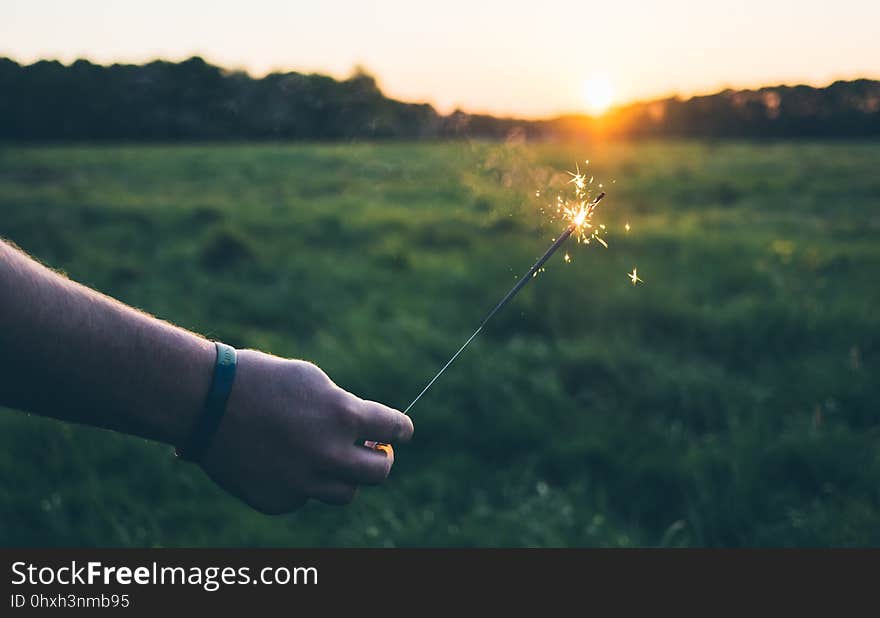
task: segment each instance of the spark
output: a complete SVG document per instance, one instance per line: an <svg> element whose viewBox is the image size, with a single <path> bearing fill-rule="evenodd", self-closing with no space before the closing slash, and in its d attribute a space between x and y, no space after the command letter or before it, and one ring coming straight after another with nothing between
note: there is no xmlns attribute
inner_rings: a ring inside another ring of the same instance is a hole
<svg viewBox="0 0 880 618"><path fill-rule="evenodd" d="M571 258L569 254L567 253L566 252L564 256L564 260L566 263L570 263L571 262Z"/></svg>
<svg viewBox="0 0 880 618"><path fill-rule="evenodd" d="M644 283L644 281L638 276L636 267L634 267L632 273L628 273L628 277L631 279L633 286L637 285L637 283Z"/></svg>
<svg viewBox="0 0 880 618"><path fill-rule="evenodd" d="M631 227L629 222L626 222L624 228L625 226L625 231L628 232L630 231Z"/></svg>
<svg viewBox="0 0 880 618"><path fill-rule="evenodd" d="M573 234L578 243L589 244L595 240L607 248L607 243L602 237L605 231L604 223L596 226L591 222L596 205L596 201L590 200L591 188L595 178L581 171L577 162L575 172L567 171L570 177L569 184L573 184L575 188L573 198L566 198L557 194L555 212L565 221L569 222L574 227ZM599 186L600 190L602 186L600 182ZM589 165L588 159L585 163Z"/></svg>

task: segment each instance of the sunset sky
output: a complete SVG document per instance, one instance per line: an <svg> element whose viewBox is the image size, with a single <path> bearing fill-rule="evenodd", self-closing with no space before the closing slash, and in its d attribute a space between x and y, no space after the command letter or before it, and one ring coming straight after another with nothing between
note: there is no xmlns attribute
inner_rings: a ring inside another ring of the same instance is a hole
<svg viewBox="0 0 880 618"><path fill-rule="evenodd" d="M176 60L199 54L211 62L261 75L273 70L320 72L343 78L360 64L376 76L387 95L411 101L430 101L445 113L458 106L468 110L536 117L566 112L600 112L609 104L669 95L713 92L722 88L801 83L824 85L837 78L880 77L880 1L838 0L832 3L809 0L740 0L736 2L695 2L691 0L585 2L554 0L539 2L462 1L424 2L397 0L312 2L271 0L213 1L155 0L151 2L8 0L0 3L0 54L27 63L45 57L69 62L82 56L97 62L141 62L159 57Z"/></svg>

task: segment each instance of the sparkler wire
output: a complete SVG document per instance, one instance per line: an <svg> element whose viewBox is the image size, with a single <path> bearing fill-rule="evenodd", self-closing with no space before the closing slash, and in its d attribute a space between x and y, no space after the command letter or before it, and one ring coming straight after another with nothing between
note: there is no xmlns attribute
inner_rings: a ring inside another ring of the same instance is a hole
<svg viewBox="0 0 880 618"><path fill-rule="evenodd" d="M556 239L550 247L534 264L525 274L483 319L475 331L455 353L409 405L404 411L404 414L408 414L410 410L477 336L492 317L510 301L534 276L547 261L571 235L578 227L578 221L572 221L562 234ZM601 200L605 197L605 192L601 192L589 205L590 210Z"/></svg>

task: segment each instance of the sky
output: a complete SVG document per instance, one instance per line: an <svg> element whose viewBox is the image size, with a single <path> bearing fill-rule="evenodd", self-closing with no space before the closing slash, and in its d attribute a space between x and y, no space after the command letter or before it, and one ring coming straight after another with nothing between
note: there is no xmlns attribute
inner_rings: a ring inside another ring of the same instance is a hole
<svg viewBox="0 0 880 618"><path fill-rule="evenodd" d="M421 2L414 0L248 0L244 1L130 0L0 0L0 54L28 64L43 57L69 62L82 57L99 63L148 61L157 58L179 60L195 55L229 68L244 69L257 76L276 70L326 73L342 79L360 64L376 77L385 93L398 99L430 102L444 113L453 109L540 118L570 112L600 111L604 104L714 92L722 88L804 83L822 86L836 79L880 76L880 0L741 0L734 2L686 0L612 0L604 2L553 0L534 2L484 0Z"/></svg>

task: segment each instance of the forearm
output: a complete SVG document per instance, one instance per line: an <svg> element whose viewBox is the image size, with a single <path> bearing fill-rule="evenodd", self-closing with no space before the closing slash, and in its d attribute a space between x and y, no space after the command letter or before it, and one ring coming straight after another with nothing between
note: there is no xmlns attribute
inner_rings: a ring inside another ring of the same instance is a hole
<svg viewBox="0 0 880 618"><path fill-rule="evenodd" d="M66 420L110 428L178 445L195 422L209 385L214 358L214 346L205 339L140 312L56 274L0 240L0 404Z"/></svg>

